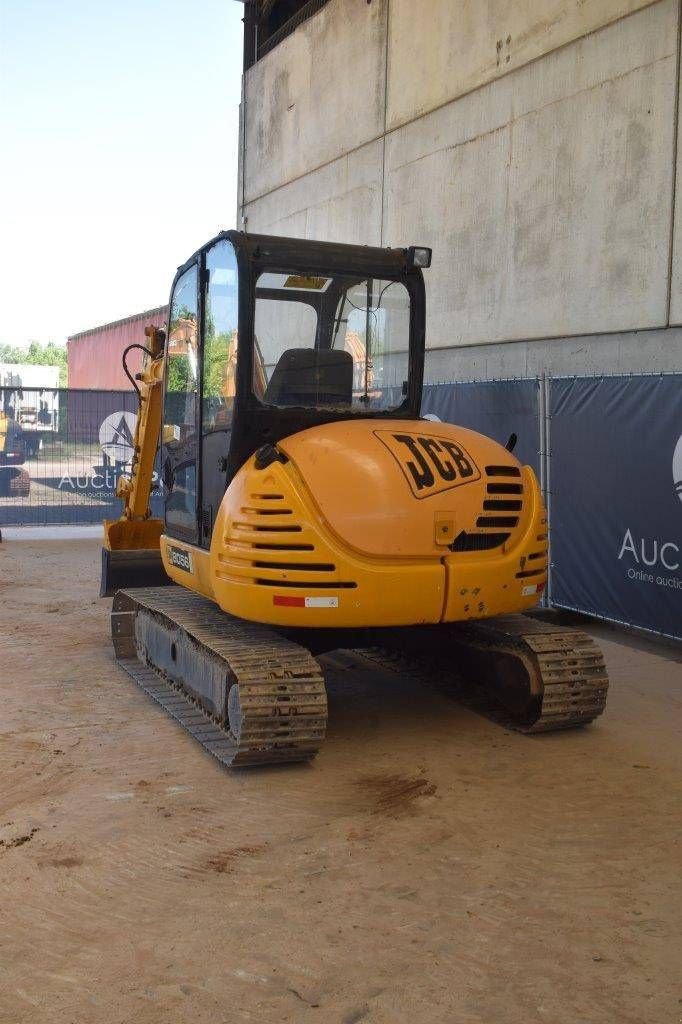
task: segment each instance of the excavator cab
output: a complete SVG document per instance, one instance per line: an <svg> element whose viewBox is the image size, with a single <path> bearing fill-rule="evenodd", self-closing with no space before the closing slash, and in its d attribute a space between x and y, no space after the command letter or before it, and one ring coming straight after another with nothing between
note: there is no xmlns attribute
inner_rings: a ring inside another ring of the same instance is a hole
<svg viewBox="0 0 682 1024"><path fill-rule="evenodd" d="M172 289L167 347L161 463L166 495L166 529L170 535L208 548L220 501L234 475L252 454L304 429L341 419L419 417L424 349L425 302L422 272L406 250L381 250L227 232L200 250L179 270Z"/></svg>
<svg viewBox="0 0 682 1024"><path fill-rule="evenodd" d="M157 541L162 534L208 550L222 497L237 472L255 451L265 460L279 440L308 428L340 420L419 418L424 358L425 302L422 269L430 264L429 248L384 249L246 234L229 230L212 239L179 268L172 286L166 338L150 330L149 364L158 363L163 343L163 367L135 383L141 398L138 434L158 433L160 440L160 472L165 500L164 521L153 519L143 494L135 501L136 464L130 481L122 480L120 497L127 499L124 519L106 524L101 594L110 594L120 587L166 583ZM136 460L142 458L142 437L136 439Z"/></svg>

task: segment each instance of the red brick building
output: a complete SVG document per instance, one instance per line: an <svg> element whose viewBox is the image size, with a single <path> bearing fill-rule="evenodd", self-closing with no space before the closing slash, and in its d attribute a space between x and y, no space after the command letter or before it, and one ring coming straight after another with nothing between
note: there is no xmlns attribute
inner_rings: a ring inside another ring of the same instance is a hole
<svg viewBox="0 0 682 1024"><path fill-rule="evenodd" d="M123 319L84 331L69 337L67 343L68 387L81 389L128 390L131 386L122 368L122 355L126 347L135 342L145 344L144 327L150 324L166 329L168 306L161 306ZM128 357L128 366L133 374L140 369L142 354L139 350L133 350Z"/></svg>

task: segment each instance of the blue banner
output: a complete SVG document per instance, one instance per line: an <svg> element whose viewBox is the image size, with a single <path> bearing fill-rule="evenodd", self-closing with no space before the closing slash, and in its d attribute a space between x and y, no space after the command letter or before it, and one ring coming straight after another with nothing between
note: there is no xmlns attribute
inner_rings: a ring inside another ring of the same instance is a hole
<svg viewBox="0 0 682 1024"><path fill-rule="evenodd" d="M500 442L505 445L513 432L518 436L514 454L521 462L530 466L539 474L539 412L538 399L539 381L535 379L447 383L425 385L421 410L423 415L432 413L438 416L441 420L475 430Z"/></svg>
<svg viewBox="0 0 682 1024"><path fill-rule="evenodd" d="M550 390L550 512L552 572L551 601L556 605L627 623L682 639L682 375L655 376L553 379Z"/></svg>

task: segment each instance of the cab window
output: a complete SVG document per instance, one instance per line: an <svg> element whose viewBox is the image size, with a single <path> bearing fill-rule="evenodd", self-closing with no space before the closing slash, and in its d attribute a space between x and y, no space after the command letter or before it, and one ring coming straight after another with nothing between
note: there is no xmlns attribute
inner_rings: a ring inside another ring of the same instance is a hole
<svg viewBox="0 0 682 1024"><path fill-rule="evenodd" d="M166 523L171 529L175 528L182 534L192 534L196 528L197 484L197 435L198 337L197 268L194 264L177 280L171 303L168 341L163 431L164 456L163 461L163 474L168 493L166 504Z"/></svg>
<svg viewBox="0 0 682 1024"><path fill-rule="evenodd" d="M202 480L201 511L199 527L201 545L209 547L214 522L228 481L227 466L231 440L236 390L238 335L238 269L234 246L227 240L220 240L208 250L205 258L202 366Z"/></svg>
<svg viewBox="0 0 682 1024"><path fill-rule="evenodd" d="M238 340L237 324L238 298L236 256L232 244L226 240L218 243L207 253L206 264L205 321L202 366L202 424L204 433L217 429L224 429L231 425L236 387L237 344Z"/></svg>
<svg viewBox="0 0 682 1024"><path fill-rule="evenodd" d="M398 408L403 402L409 366L410 317L410 295L402 281L352 277L342 274L309 274L293 272L261 272L256 286L254 364L252 385L254 394L266 405L332 408L361 412Z"/></svg>

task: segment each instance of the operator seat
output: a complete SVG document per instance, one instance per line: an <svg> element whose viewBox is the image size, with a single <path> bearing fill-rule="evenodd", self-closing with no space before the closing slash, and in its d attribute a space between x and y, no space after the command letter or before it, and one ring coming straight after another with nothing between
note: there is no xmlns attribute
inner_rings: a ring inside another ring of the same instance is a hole
<svg viewBox="0 0 682 1024"><path fill-rule="evenodd" d="M318 350L306 348L296 348L283 351L274 369L263 397L264 403L279 406L305 406L309 407L350 405L352 401L353 361L351 354L343 350Z"/></svg>

